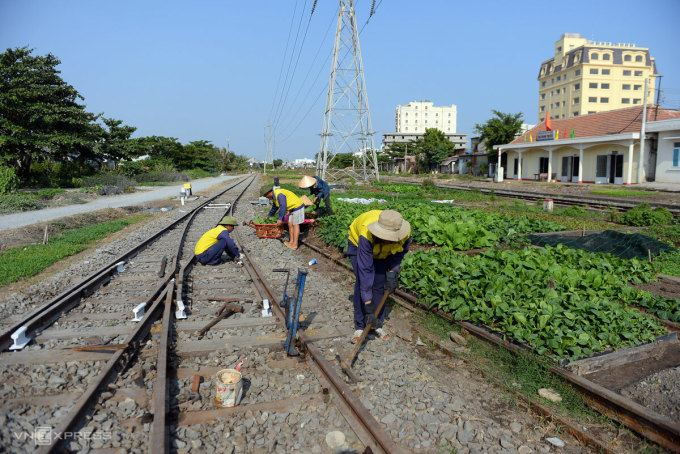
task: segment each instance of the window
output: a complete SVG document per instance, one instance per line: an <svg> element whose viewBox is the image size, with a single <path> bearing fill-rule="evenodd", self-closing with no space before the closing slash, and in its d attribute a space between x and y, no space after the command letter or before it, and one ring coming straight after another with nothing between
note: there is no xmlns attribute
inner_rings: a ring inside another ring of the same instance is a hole
<svg viewBox="0 0 680 454"><path fill-rule="evenodd" d="M629 90L631 89L631 85L629 84L623 84L622 87L623 90Z"/></svg>
<svg viewBox="0 0 680 454"><path fill-rule="evenodd" d="M404 114L406 115L404 116L408 116L408 112Z"/></svg>
<svg viewBox="0 0 680 454"><path fill-rule="evenodd" d="M408 124L408 120L405 120L405 124Z"/></svg>
<svg viewBox="0 0 680 454"><path fill-rule="evenodd" d="M415 120L416 125L418 122L418 120Z"/></svg>
<svg viewBox="0 0 680 454"><path fill-rule="evenodd" d="M641 101L641 99L635 98L637 99L633 99L633 104L639 104Z"/></svg>
<svg viewBox="0 0 680 454"><path fill-rule="evenodd" d="M544 112L545 110L545 106L540 106L540 112Z"/></svg>
<svg viewBox="0 0 680 454"><path fill-rule="evenodd" d="M639 55L635 57L635 62L639 62L638 63L643 61L643 57Z"/></svg>
<svg viewBox="0 0 680 454"><path fill-rule="evenodd" d="M602 70L601 74L604 75L610 75L610 69L602 69Z"/></svg>
<svg viewBox="0 0 680 454"><path fill-rule="evenodd" d="M578 111L574 111L572 115L575 117L579 115L579 112Z"/></svg>
<svg viewBox="0 0 680 454"><path fill-rule="evenodd" d="M595 53L592 53L591 55L591 59L594 60L598 60L599 58L599 54Z"/></svg>
<svg viewBox="0 0 680 454"><path fill-rule="evenodd" d="M550 92L552 98L553 95L554 97L554 90L551 90L551 94Z"/></svg>
<svg viewBox="0 0 680 454"><path fill-rule="evenodd" d="M621 103L624 104L630 104L630 98L622 98Z"/></svg>
<svg viewBox="0 0 680 454"><path fill-rule="evenodd" d="M626 62L630 62L631 60L631 55L625 55L624 57L624 61Z"/></svg>
<svg viewBox="0 0 680 454"><path fill-rule="evenodd" d="M574 90L580 90L580 83L578 83L574 85Z"/></svg>
<svg viewBox="0 0 680 454"><path fill-rule="evenodd" d="M429 115L426 113L423 115L427 117Z"/></svg>
<svg viewBox="0 0 680 454"><path fill-rule="evenodd" d="M438 117L438 113L436 113L435 116Z"/></svg>
<svg viewBox="0 0 680 454"><path fill-rule="evenodd" d="M560 81L561 80L561 76L557 76L557 81Z"/></svg>
<svg viewBox="0 0 680 454"><path fill-rule="evenodd" d="M416 118L418 115L417 111L415 114Z"/></svg>
<svg viewBox="0 0 680 454"><path fill-rule="evenodd" d="M607 103L609 102L609 98L607 97L601 97L600 99L600 103Z"/></svg>
<svg viewBox="0 0 680 454"><path fill-rule="evenodd" d="M546 96L544 92L542 95L541 93L541 99L544 100Z"/></svg>
<svg viewBox="0 0 680 454"><path fill-rule="evenodd" d="M560 91L559 87L556 91L556 95L557 93L559 95L561 91Z"/></svg>
<svg viewBox="0 0 680 454"><path fill-rule="evenodd" d="M545 119L546 118L539 118L539 122L543 122Z"/></svg>
<svg viewBox="0 0 680 454"><path fill-rule="evenodd" d="M634 90L640 90L642 89L642 85L634 85Z"/></svg>
<svg viewBox="0 0 680 454"><path fill-rule="evenodd" d="M558 53L562 51L562 47L560 46L561 47L557 47L557 51Z"/></svg>
<svg viewBox="0 0 680 454"><path fill-rule="evenodd" d="M631 71L629 70L624 70L623 72L623 76L631 76Z"/></svg>
<svg viewBox="0 0 680 454"><path fill-rule="evenodd" d="M545 87L546 83L544 80L542 83L542 87Z"/></svg>
<svg viewBox="0 0 680 454"><path fill-rule="evenodd" d="M608 83L602 83L600 86L601 89L608 89L610 88L610 84Z"/></svg>
<svg viewBox="0 0 680 454"><path fill-rule="evenodd" d="M548 171L549 158L547 157L540 157L539 160L539 173L547 173Z"/></svg>
<svg viewBox="0 0 680 454"><path fill-rule="evenodd" d="M597 101L597 97L589 97L588 100L591 103L596 103Z"/></svg>
<svg viewBox="0 0 680 454"><path fill-rule="evenodd" d="M574 99L573 97L573 104L578 104L580 102L580 98L579 97L575 97Z"/></svg>
<svg viewBox="0 0 680 454"><path fill-rule="evenodd" d="M451 113L448 113L448 116L451 117Z"/></svg>
<svg viewBox="0 0 680 454"><path fill-rule="evenodd" d="M643 75L643 72L640 70L638 70L634 72L634 76L639 77Z"/></svg>
<svg viewBox="0 0 680 454"><path fill-rule="evenodd" d="M590 70L590 74L598 74L599 72L597 68L591 68Z"/></svg>
<svg viewBox="0 0 680 454"><path fill-rule="evenodd" d="M407 128L406 126L405 131L408 131L408 127ZM403 140L403 135L402 138Z"/></svg>
<svg viewBox="0 0 680 454"><path fill-rule="evenodd" d="M597 88L598 86L598 84L596 83L591 82L590 84L589 82L589 88Z"/></svg>
<svg viewBox="0 0 680 454"><path fill-rule="evenodd" d="M575 70L575 76L579 76L581 74L581 70L579 69L577 70Z"/></svg>
<svg viewBox="0 0 680 454"><path fill-rule="evenodd" d="M609 61L611 56L609 55L611 54L603 54L603 60L608 61Z"/></svg>
<svg viewBox="0 0 680 454"><path fill-rule="evenodd" d="M673 159L672 164L673 162L673 167L680 167L680 142L674 142L673 149Z"/></svg>
<svg viewBox="0 0 680 454"><path fill-rule="evenodd" d="M425 124L429 123L428 122L428 120L425 120Z"/></svg>

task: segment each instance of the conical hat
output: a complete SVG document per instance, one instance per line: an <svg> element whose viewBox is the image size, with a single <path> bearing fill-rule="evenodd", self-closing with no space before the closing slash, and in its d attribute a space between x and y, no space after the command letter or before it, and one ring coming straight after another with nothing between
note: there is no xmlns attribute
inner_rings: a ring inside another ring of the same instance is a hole
<svg viewBox="0 0 680 454"><path fill-rule="evenodd" d="M298 186L300 188L308 188L316 184L316 179L313 177L309 176L305 175L307 176L303 176L301 180L299 181Z"/></svg>

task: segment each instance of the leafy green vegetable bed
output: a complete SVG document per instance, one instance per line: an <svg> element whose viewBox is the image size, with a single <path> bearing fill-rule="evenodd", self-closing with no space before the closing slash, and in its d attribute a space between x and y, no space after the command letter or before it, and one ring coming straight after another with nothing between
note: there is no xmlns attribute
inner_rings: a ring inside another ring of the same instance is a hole
<svg viewBox="0 0 680 454"><path fill-rule="evenodd" d="M430 307L435 306L454 315L456 319L482 323L532 347L539 353L548 353L573 360L598 351L649 341L665 332L664 328L654 319L634 309L628 308L617 301L644 306L661 317L678 320L680 316L677 300L669 300L626 286L628 279L636 283L647 282L653 278L653 270L650 264L636 260L623 260L601 254L593 254L560 246L542 249L530 248L519 250L490 250L476 256L457 255L445 249L409 253L404 259L401 279L404 286L425 301Z"/></svg>
<svg viewBox="0 0 680 454"><path fill-rule="evenodd" d="M423 245L445 246L457 250L465 250L489 247L498 244L501 239L511 239L518 234L527 233L558 231L566 229L561 225L554 222L528 218L503 216L491 213L424 201L405 204L399 201L380 204L362 205L336 201L335 203L338 213L321 219L319 233L329 245L345 248L347 231L352 220L363 212L373 209L394 209L400 212L406 220L411 223L412 230L411 234L414 242Z"/></svg>

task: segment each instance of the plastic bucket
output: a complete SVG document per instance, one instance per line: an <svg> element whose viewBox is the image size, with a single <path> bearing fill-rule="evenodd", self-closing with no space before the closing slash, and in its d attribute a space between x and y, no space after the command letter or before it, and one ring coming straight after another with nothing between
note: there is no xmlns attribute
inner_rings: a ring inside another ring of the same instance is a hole
<svg viewBox="0 0 680 454"><path fill-rule="evenodd" d="M242 374L238 371L234 369L223 369L218 372L215 377L216 385L216 404L220 407L233 407L239 404L242 394Z"/></svg>

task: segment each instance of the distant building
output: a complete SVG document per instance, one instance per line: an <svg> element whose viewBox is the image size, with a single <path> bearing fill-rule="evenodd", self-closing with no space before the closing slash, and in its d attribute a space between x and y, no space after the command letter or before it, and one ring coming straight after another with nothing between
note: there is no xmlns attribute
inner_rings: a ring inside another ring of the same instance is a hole
<svg viewBox="0 0 680 454"><path fill-rule="evenodd" d="M406 143L423 138L423 133L385 133L383 136L383 147L387 148L394 143ZM454 143L456 150L464 150L467 142L467 134L445 134L446 139Z"/></svg>
<svg viewBox="0 0 680 454"><path fill-rule="evenodd" d="M648 49L631 44L588 41L580 34L566 33L556 42L554 57L542 63L538 75L539 88L538 113L539 122L544 122L548 111L552 119L562 119L639 105L643 104L645 80L648 80L647 103L652 104L654 100L655 79L658 75L654 59L650 55Z"/></svg>
<svg viewBox="0 0 680 454"><path fill-rule="evenodd" d="M407 143L411 141L421 139L427 128L435 128L443 132L446 138L455 144L457 150L464 149L467 141L466 134L457 134L457 109L456 105L436 107L432 101L424 100L420 101L412 101L405 105L396 106L395 119L395 132L383 133L383 147L388 147L393 143Z"/></svg>

